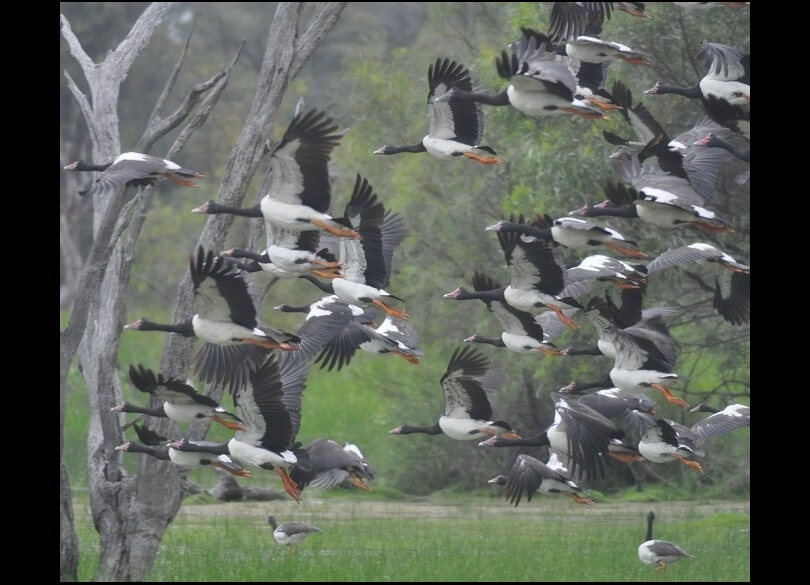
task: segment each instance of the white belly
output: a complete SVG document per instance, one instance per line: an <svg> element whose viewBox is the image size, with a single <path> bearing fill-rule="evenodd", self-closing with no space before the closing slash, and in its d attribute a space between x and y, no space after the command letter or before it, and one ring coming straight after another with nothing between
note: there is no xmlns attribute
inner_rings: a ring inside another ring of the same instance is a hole
<svg viewBox="0 0 810 585"><path fill-rule="evenodd" d="M291 204L264 196L260 203L260 208L266 222L284 229L296 231L309 231L321 229L308 222L312 219L331 219L331 216L316 211L308 206Z"/></svg>
<svg viewBox="0 0 810 585"><path fill-rule="evenodd" d="M597 347L600 352L607 357L616 358L615 348L614 344L610 341L599 339L597 342Z"/></svg>
<svg viewBox="0 0 810 585"><path fill-rule="evenodd" d="M231 322L212 321L201 317L196 313L192 319L192 325L196 335L205 341L219 345L232 345L241 343L244 338L258 339L266 339L266 336L258 335L257 330L247 328Z"/></svg>
<svg viewBox="0 0 810 585"><path fill-rule="evenodd" d="M178 450L173 448L169 448L168 453L171 461L177 465L193 467L194 466L201 466L200 460L204 458L207 459L216 459L216 456L211 454L206 454L198 452L189 452Z"/></svg>
<svg viewBox="0 0 810 585"><path fill-rule="evenodd" d="M507 303L514 307L532 314L536 314L546 310L544 306L547 302L555 302L562 305L556 301L553 296L544 294L536 290L516 289L509 285L504 292L504 297Z"/></svg>
<svg viewBox="0 0 810 585"><path fill-rule="evenodd" d="M526 335L513 334L511 333L505 332L500 336L507 349L520 353L532 353L537 354L541 343L534 338Z"/></svg>
<svg viewBox="0 0 810 585"><path fill-rule="evenodd" d="M615 386L624 391L634 393L642 392L648 389L652 383L664 384L678 379L677 374L671 373L664 373L652 370L630 370L614 367L610 373L610 378Z"/></svg>
<svg viewBox="0 0 810 585"><path fill-rule="evenodd" d="M280 246L272 246L266 250L271 262L270 264L260 263L260 267L266 272L283 277L293 277L303 274L309 274L314 266L308 260L316 258L315 254L305 250L294 250Z"/></svg>
<svg viewBox="0 0 810 585"><path fill-rule="evenodd" d="M203 411L213 412L213 408L202 405L190 404L192 405L180 405L172 404L168 402L164 402L163 407L168 418L177 422L195 422L206 416L201 417L197 416Z"/></svg>
<svg viewBox="0 0 810 585"><path fill-rule="evenodd" d="M660 228L671 229L682 225L687 222L694 222L696 219L694 214L688 211L669 205L662 204L654 202L641 201L636 203L636 210L640 219L650 224Z"/></svg>
<svg viewBox="0 0 810 585"><path fill-rule="evenodd" d="M422 142L427 152L438 159L446 160L450 160L459 156L452 153L459 153L473 150L470 145L466 145L457 141L425 136Z"/></svg>
<svg viewBox="0 0 810 585"><path fill-rule="evenodd" d="M528 116L534 117L552 115L557 115L565 113L559 108L570 107L571 103L553 94L543 91L517 91L512 84L507 89L507 94L511 105L516 109Z"/></svg>
<svg viewBox="0 0 810 585"><path fill-rule="evenodd" d="M488 425L488 421L482 421L470 419L458 419L445 416L439 417L439 425L445 435L452 439L459 440L471 440L483 438L490 435L477 430Z"/></svg>
<svg viewBox="0 0 810 585"><path fill-rule="evenodd" d="M577 490L562 482L555 479L544 478L541 484L537 491L546 495L553 495L557 493L576 493Z"/></svg>
<svg viewBox="0 0 810 585"><path fill-rule="evenodd" d="M711 80L702 79L700 83L701 91L705 97L711 95L726 100L732 105L742 105L746 106L750 104L750 85L744 84L737 81L729 81ZM749 98L741 97L744 95L749 96Z"/></svg>
<svg viewBox="0 0 810 585"><path fill-rule="evenodd" d="M368 299L378 299L382 295L387 297L388 293L362 283L350 281L343 278L334 278L332 282L334 292L340 299L350 303L366 305L369 301ZM364 298L367 300L360 300Z"/></svg>
<svg viewBox="0 0 810 585"><path fill-rule="evenodd" d="M228 443L229 450L232 459L244 465L251 465L256 467L260 467L264 464L286 468L297 462L296 456L289 451L285 451L280 454L275 453L267 450L233 438Z"/></svg>

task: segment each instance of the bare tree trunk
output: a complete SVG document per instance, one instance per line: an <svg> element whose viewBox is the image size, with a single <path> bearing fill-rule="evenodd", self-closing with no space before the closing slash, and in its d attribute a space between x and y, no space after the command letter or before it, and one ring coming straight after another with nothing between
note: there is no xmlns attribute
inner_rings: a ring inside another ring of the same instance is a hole
<svg viewBox="0 0 810 585"><path fill-rule="evenodd" d="M117 351L125 313L126 292L135 244L152 199L151 187L124 205L123 191L107 201L94 201L94 242L80 279L81 299L77 299L69 327L61 333L61 398L64 405L65 382L71 359L78 345L80 363L88 389L91 414L88 447L91 510L102 550L95 580L141 580L151 571L161 538L181 506L184 476L171 463L142 457L138 475L128 478L113 447L122 442L118 418L109 410L122 397L116 374ZM220 199L236 205L240 204L261 159L275 113L289 83L338 19L346 3L320 3L313 5L307 27L301 27L302 3L279 3L270 26L267 49L253 106L226 168L220 191ZM93 96L92 105L68 76L70 88L80 105L92 136L94 160L111 160L120 151L117 112L118 90L135 58L146 45L172 4L157 3L150 5L136 23L126 40L98 66L86 56L64 17L62 31L74 57L81 64ZM175 114L160 120L158 112L177 76L182 57L171 76L138 146L143 151L197 109L166 157L174 155L206 118L225 86L231 66L207 82L195 87ZM66 473L62 482L62 579L76 578L76 550ZM193 340L167 335L162 371L168 375L185 377L190 361ZM210 217L198 241L207 247L221 248L232 220L230 216ZM175 318L182 319L192 315L193 291L188 272L179 287ZM156 425L157 432L176 432L171 422L165 419ZM207 431L207 423L193 426L192 435L202 437ZM218 399L222 388L214 388L211 395ZM139 211L131 213L137 203Z"/></svg>

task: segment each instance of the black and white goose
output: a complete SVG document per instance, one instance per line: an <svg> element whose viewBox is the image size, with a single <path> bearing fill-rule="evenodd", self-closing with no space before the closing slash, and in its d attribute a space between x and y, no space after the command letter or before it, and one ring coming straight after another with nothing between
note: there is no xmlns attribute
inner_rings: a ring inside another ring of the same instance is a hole
<svg viewBox="0 0 810 585"><path fill-rule="evenodd" d="M356 487L367 491L371 489L367 482L373 479L373 471L356 444L346 443L342 446L336 442L328 439L317 439L304 448L308 454L311 467L310 471L304 471L299 468L294 468L290 473L291 478L301 491L307 486L317 489L331 489L348 480Z"/></svg>
<svg viewBox="0 0 810 585"><path fill-rule="evenodd" d="M228 412L215 401L207 396L199 394L190 384L174 378L165 379L159 372L156 376L153 371L139 364L137 367L131 365L129 369L129 376L132 383L139 391L146 393L162 402L159 407L152 409L139 407L126 403L113 407L111 411L133 413L139 413L159 417L166 417L177 422L197 422L204 418L209 418L232 430L244 430L237 416Z"/></svg>
<svg viewBox="0 0 810 585"><path fill-rule="evenodd" d="M711 96L725 100L732 105L750 105L750 55L744 53L739 49L723 44L704 41L698 60L709 70L696 86L688 88L671 86L659 81L651 88L645 91L645 95L675 94L694 99Z"/></svg>
<svg viewBox="0 0 810 585"><path fill-rule="evenodd" d="M367 180L358 174L351 198L346 207L341 223L350 228L356 226L363 239L359 241L340 239L340 260L343 265L342 276L323 283L308 275L300 277L313 283L324 292L337 295L344 302L362 307L372 304L377 305L393 318L408 319L407 313L388 306L381 298L392 298L405 301L384 290L390 283L393 249L405 236L404 223L397 214L386 214L384 206Z"/></svg>
<svg viewBox="0 0 810 585"><path fill-rule="evenodd" d="M620 181L609 180L605 185L606 201L595 205L590 204L569 213L572 215L589 217L606 216L637 218L658 228L671 229L687 225L718 233L734 231L715 212L706 207L707 203L701 195L693 188L688 179L667 173L643 169L637 157L621 151L610 157L619 162L616 168L619 174Z"/></svg>
<svg viewBox="0 0 810 585"><path fill-rule="evenodd" d="M711 119L735 133L741 135L750 141L750 108L744 106L732 105L726 100L712 96L701 98L701 103L705 112Z"/></svg>
<svg viewBox="0 0 810 585"><path fill-rule="evenodd" d="M283 546L295 545L299 543L311 534L325 532L319 528L302 522L289 522L278 525L274 516L270 515L267 522L273 527L273 538L276 543Z"/></svg>
<svg viewBox="0 0 810 585"><path fill-rule="evenodd" d="M584 477L591 478L604 475L603 457L609 453L609 444L615 439L621 439L625 434L613 422L592 408L562 393L551 393L550 397L554 401L555 415L553 422L545 431L530 437L516 438L495 436L485 441L480 442L478 446L497 447L536 446L547 446L568 458L571 474L583 473Z"/></svg>
<svg viewBox="0 0 810 585"><path fill-rule="evenodd" d="M256 272L263 271L278 278L295 278L303 274L312 274L325 278L333 278L339 275L340 264L327 248L318 249L320 238L320 231L302 231L298 232L277 228L271 225L267 237L267 247L260 253L234 247L221 253L224 257L246 259L246 262L233 262L237 267L247 272Z"/></svg>
<svg viewBox="0 0 810 585"><path fill-rule="evenodd" d="M711 407L702 402L690 409L690 412L709 412L713 414L699 421L691 426L691 430L697 435L702 443L711 437L716 435L733 431L746 426L750 426L750 407L739 403L729 405L721 410Z"/></svg>
<svg viewBox="0 0 810 585"><path fill-rule="evenodd" d="M747 148L741 147L726 141L713 133L710 133L705 136L697 140L693 144L693 146L699 146L717 148L727 151L737 158L743 161L750 162L750 147Z"/></svg>
<svg viewBox="0 0 810 585"><path fill-rule="evenodd" d="M606 40L593 36L581 35L567 41L564 46L565 52L568 58L584 62L597 64L613 62L619 60L632 64L649 65L646 53L631 48L620 43Z"/></svg>
<svg viewBox="0 0 810 585"><path fill-rule="evenodd" d="M614 145L628 147L638 151L652 141L655 137L666 133L662 127L641 101L633 106L632 93L620 80L613 83L611 95L615 104L620 107L620 112L627 124L629 124L635 135L634 139L621 137L614 133L607 131L603 131L603 136L605 140Z"/></svg>
<svg viewBox="0 0 810 585"><path fill-rule="evenodd" d="M227 444L222 444L209 441L191 441L184 439L180 441L172 441L165 445L169 448L157 448L130 441L116 447L115 450L125 452L146 454L161 460L170 461L179 466L191 467L204 466L216 467L224 470L233 475L241 477L251 477L251 473L229 457L227 448Z"/></svg>
<svg viewBox="0 0 810 585"><path fill-rule="evenodd" d="M663 269L688 262L705 261L720 265L720 270L715 280L714 307L724 319L734 325L741 325L750 321L750 266L738 262L732 257L721 250L709 244L703 243L694 243L686 246L668 250L657 257L648 265L648 270L651 274Z"/></svg>
<svg viewBox="0 0 810 585"><path fill-rule="evenodd" d="M263 358L269 349L296 350L301 339L297 336L268 326L258 327L256 312L242 275L222 257L205 250L200 246L196 254L191 256L190 266L197 312L189 321L176 324L158 324L143 318L124 327L128 329L176 333L188 337L198 337L205 342L196 353L193 360L195 374L208 384L225 384L232 392L246 382L250 366Z"/></svg>
<svg viewBox="0 0 810 585"><path fill-rule="evenodd" d="M645 11L645 4L640 2L553 2L549 21L549 35L555 42L577 37L584 34L600 35L605 18L610 19L613 10L619 10L637 17L649 18Z"/></svg>
<svg viewBox="0 0 810 585"><path fill-rule="evenodd" d="M672 343L671 337L654 330L631 331L619 329L610 319L602 315L599 309L605 304L605 300L595 296L589 303L585 315L590 319L600 336L613 345L615 353L615 361L610 373L612 384L621 389L633 393L642 392L649 388L657 389L663 394L668 402L683 407L689 407L685 401L674 396L664 384L678 379L678 375L671 371L674 366L672 352L669 348Z"/></svg>
<svg viewBox="0 0 810 585"><path fill-rule="evenodd" d="M601 245L631 257L647 258L647 254L638 250L638 244L634 241L627 238L612 228L600 226L579 218L569 217L564 217L553 219L547 214L541 217L535 218L533 224L519 223L506 220L501 220L494 224L485 228L486 231L512 231L552 241L567 248L579 249L593 247Z"/></svg>
<svg viewBox="0 0 810 585"><path fill-rule="evenodd" d="M640 439L638 449L642 456L651 462L660 463L668 463L679 461L692 469L703 473L702 466L696 461L690 460L695 457L703 457L706 453L699 448L702 442L699 436L690 429L674 421L661 418L639 411L633 411L628 414L628 421L638 426Z"/></svg>
<svg viewBox="0 0 810 585"><path fill-rule="evenodd" d="M419 337L415 330L403 320L387 316L379 326L373 328L373 322L377 313L341 301L336 294L323 298L308 306L295 307L285 303L277 306L273 309L284 312L302 312L308 314L307 321L316 318L322 318L335 307L344 306L352 313L349 320L344 324L324 343L320 353L314 362L331 371L334 367L338 371L349 363L358 349L376 355L397 354L412 363L419 364L419 356L423 355L422 350L418 349Z"/></svg>
<svg viewBox="0 0 810 585"><path fill-rule="evenodd" d="M227 444L232 457L244 465L249 465L277 472L286 492L300 503L300 491L288 473L298 466L304 471L311 469L307 453L295 440L300 426L301 410L301 396L306 386L306 379L309 372L309 363L294 354L286 353L277 359L275 354L270 354L264 363L251 373L249 383L234 395L235 408L246 430L236 432L235 436Z"/></svg>
<svg viewBox="0 0 810 585"><path fill-rule="evenodd" d="M337 132L338 128L323 112L313 109L308 112L295 114L282 139L271 149L269 172L269 190L254 208L241 208L218 204L212 201L192 210L193 213L227 213L248 217L264 217L267 234L272 230L269 225L293 231L324 230L338 237L359 238L359 234L335 221L328 213L331 201L330 184L327 165L332 151L339 143L342 134Z"/></svg>
<svg viewBox="0 0 810 585"><path fill-rule="evenodd" d="M595 501L588 497L582 497L578 493L588 493L571 479L564 461L564 456L559 455L556 451L550 450L548 462L544 463L526 454L518 455L512 467L506 476L500 475L487 482L505 486L504 497L517 508L525 490L528 502L536 492L546 495L565 494L577 503L589 505L594 505Z"/></svg>
<svg viewBox="0 0 810 585"><path fill-rule="evenodd" d="M142 186L155 185L161 178L168 178L182 185L195 187L199 185L190 178L200 178L205 176L198 172L184 168L170 160L135 152L126 152L121 154L111 163L97 165L87 163L81 160L68 164L63 170L78 171L103 171L90 189L78 193L83 196L89 193L109 196L125 186Z"/></svg>
<svg viewBox="0 0 810 585"><path fill-rule="evenodd" d="M494 391L504 382L504 375L500 370L491 368L489 360L473 347L468 346L455 348L447 368L440 381L443 390L445 401L444 413L434 425L417 426L404 424L390 431L389 434L406 434L421 433L434 435L443 433L451 439L460 440L475 440L486 436L499 435L512 438L520 438L513 431L509 424L501 420L494 420Z"/></svg>
<svg viewBox="0 0 810 585"><path fill-rule="evenodd" d="M475 334L465 339L464 342L487 344L508 349L518 353L531 353L536 355L540 352L552 355L560 355L558 351L552 342L553 338L560 334L564 328L558 319L547 319L552 313L546 313L533 317L530 313L516 309L503 300L482 297L481 299L498 320L503 330L500 338L488 338ZM483 272L476 271L473 277L473 286L476 291L502 291L506 289ZM541 323L541 318L554 328L554 333L546 334ZM463 289L459 288L444 296L448 298L457 298ZM554 327L555 321L558 326Z"/></svg>
<svg viewBox="0 0 810 585"><path fill-rule="evenodd" d="M666 568L667 564L675 562L685 558L693 558L693 556L676 544L668 541L653 539L652 534L653 522L655 518L654 512L650 511L647 516L647 527L646 540L638 548L638 554L640 561L647 565L657 565L656 572L662 571Z"/></svg>
<svg viewBox="0 0 810 585"><path fill-rule="evenodd" d="M550 43L546 36L531 29L523 28L521 38L510 45L511 57L504 50L500 57L496 59L496 67L500 77L510 82L507 88L497 95L464 91L453 89L440 98L451 102L474 102L495 106L505 106L510 105L527 116L534 117L551 115L572 114L587 118L605 119L600 110L586 101L576 97L577 82L566 65L555 61L554 54L550 52Z"/></svg>
<svg viewBox="0 0 810 585"><path fill-rule="evenodd" d="M440 99L444 94L453 89L472 92L473 86L469 71L462 65L450 60L437 58L436 63L430 65L428 73L429 94L427 98L429 127L428 133L419 144L407 146L395 146L388 144L374 151L373 154L388 155L402 153L415 153L426 152L443 161L463 156L487 165L500 164L495 152L491 147L480 144L484 132L483 113L479 104L472 102L448 102Z"/></svg>

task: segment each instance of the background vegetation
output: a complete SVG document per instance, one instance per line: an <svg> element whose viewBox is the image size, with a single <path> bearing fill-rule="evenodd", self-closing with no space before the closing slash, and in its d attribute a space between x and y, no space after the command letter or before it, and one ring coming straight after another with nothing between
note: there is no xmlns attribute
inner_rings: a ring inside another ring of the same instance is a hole
<svg viewBox="0 0 810 585"><path fill-rule="evenodd" d="M603 200L602 184L613 175L607 158L615 149L601 138L602 129L628 135L630 131L618 114L609 123L572 119L530 119L509 108L486 108L485 141L506 161L497 169L462 160L446 164L425 154L372 157L371 152L384 144L415 144L426 132L427 66L442 56L464 63L492 92L503 88L492 61L527 25L545 31L551 3L476 3L350 3L337 24L288 91L279 121L289 120L298 97L328 112L348 133L333 156L333 211L341 211L358 172L367 177L388 208L404 215L410 234L395 255L391 292L403 297L425 352L421 368L399 359L357 355L350 366L337 374L314 370L304 396L301 442L323 437L358 443L376 470L375 490L421 495L479 489L489 478L508 469L520 451L542 457L543 449L487 450L439 436L388 436L387 431L402 423L433 423L444 405L439 380L454 347L473 332L493 336L499 327L481 303L458 304L440 297L461 284L469 288L473 271L483 270L505 283L508 277L497 239L482 228L510 213L561 215L584 204ZM246 116L262 54L266 22L273 3L179 3L134 67L121 94L122 143L125 147L140 133L189 28L194 27L189 54L178 85L187 86L221 68L243 38L248 41L219 108L177 161L207 174L198 190L163 184L158 190L137 247L128 307L128 323L142 316L167 322L179 282L204 219L188 211L216 195L225 161ZM701 114L699 104L678 96L642 96L659 78L675 85L693 85L703 74L695 59L704 38L750 51L749 10L720 8L687 12L667 3L653 3L648 21L617 12L605 25L603 37L650 53L651 67L617 63L609 69L609 81L622 80L673 136L691 127ZM684 309L672 322L672 331L681 348L676 371L689 379L677 392L693 404L705 399L716 407L750 400L749 327L733 327L715 313L711 306L713 271L697 265L656 274L650 285L647 306L675 306ZM607 477L593 486L606 496L625 488L640 489L657 482L656 497L747 498L749 489L749 430L711 441L701 476L681 466L611 465ZM606 357L535 358L486 347L482 350L509 373L498 402L501 416L527 435L545 428L553 416L548 394L574 379L597 380L612 367ZM665 233L627 220L613 219L605 223L635 237L649 254L696 241L711 241L744 263L749 260L749 185L734 180L746 167L734 162L718 183L715 206L738 231L718 238L688 231ZM60 4L91 57L102 56L122 38L147 3L76 3ZM66 411L65 456L74 489L86 485L87 400L79 373L73 371ZM61 77L61 164L88 157L89 142L83 120ZM131 363L158 368L164 336L158 334L124 333L118 363L122 382ZM275 304L316 300L321 292L299 281L278 283L264 299L264 319L285 328L295 328L301 316L273 313ZM65 227L80 253L89 247L90 200L76 201L75 185L63 179L62 206L71 208L71 221ZM62 251L61 276L64 327L72 293L69 287L80 267ZM579 333L566 332L557 345L584 345L596 338L592 328L587 323ZM657 399L659 414L692 424L697 418ZM247 220L236 219L227 246L245 245ZM167 556L182 543L183 525L173 526L167 534ZM511 532L487 525L471 529L502 543ZM636 519L623 537L637 546L643 528ZM516 548L516 560L540 550L533 532L525 550ZM327 541L312 539L310 555L328 555ZM385 529L414 534L413 521L403 520ZM197 470L191 477L204 485L213 484L213 475ZM62 67L78 76L62 42ZM254 473L253 484L278 486L270 477ZM208 437L226 440L227 432L215 424ZM687 522L672 532L700 533ZM238 519L222 529L232 537ZM144 400L132 390L127 398L139 404ZM168 142L158 144L152 154L164 152ZM583 255L568 253L567 261L577 262ZM696 570L697 564L681 563L684 571ZM286 121L274 130L280 137ZM328 580L328 572L311 576Z"/></svg>

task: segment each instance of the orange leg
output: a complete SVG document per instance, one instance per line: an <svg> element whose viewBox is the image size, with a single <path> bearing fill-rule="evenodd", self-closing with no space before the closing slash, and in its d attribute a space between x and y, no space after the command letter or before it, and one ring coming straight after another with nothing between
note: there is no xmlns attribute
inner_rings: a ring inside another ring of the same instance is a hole
<svg viewBox="0 0 810 585"><path fill-rule="evenodd" d="M638 57L630 57L625 55L619 54L618 57L629 63L633 64L644 65L651 65L648 61L642 58Z"/></svg>
<svg viewBox="0 0 810 585"><path fill-rule="evenodd" d="M602 244L607 247L617 251L628 256L642 258L648 258L649 256L641 251L635 250L621 246L615 243L609 242L603 242Z"/></svg>
<svg viewBox="0 0 810 585"><path fill-rule="evenodd" d="M310 272L317 276L328 279L340 278L342 276L339 272L335 271L334 272L330 271L318 270L317 269Z"/></svg>
<svg viewBox="0 0 810 585"><path fill-rule="evenodd" d="M498 429L494 428L483 428L478 431L483 433L495 436L500 436L504 438L511 439L521 439L522 437L515 433L510 431L501 433Z"/></svg>
<svg viewBox="0 0 810 585"><path fill-rule="evenodd" d="M624 463L628 463L634 461L644 461L643 457L639 455L622 454L610 452L608 454L612 457Z"/></svg>
<svg viewBox="0 0 810 585"><path fill-rule="evenodd" d="M367 491L371 491L371 488L365 483L363 479L355 475L351 475L351 480L354 485L359 488Z"/></svg>
<svg viewBox="0 0 810 585"><path fill-rule="evenodd" d="M242 425L237 422L232 421L228 421L222 418L215 414L211 419L221 424L227 428L231 430L239 430L244 431L246 430Z"/></svg>
<svg viewBox="0 0 810 585"><path fill-rule="evenodd" d="M223 469L233 475L243 477L251 477L251 472L245 468L238 469L231 467L219 461L216 461L211 464L214 466Z"/></svg>
<svg viewBox="0 0 810 585"><path fill-rule="evenodd" d="M310 223L338 237L346 237L354 239L360 239L361 235L356 231L346 228L336 228L318 219L311 219Z"/></svg>
<svg viewBox="0 0 810 585"><path fill-rule="evenodd" d="M543 346L541 346L537 348L538 351L551 355L564 355L563 353L555 349L553 349Z"/></svg>
<svg viewBox="0 0 810 585"><path fill-rule="evenodd" d="M331 262L325 261L318 259L311 259L307 261L310 263L321 266L325 268L341 268L345 266L342 263L338 262Z"/></svg>
<svg viewBox="0 0 810 585"><path fill-rule="evenodd" d="M496 157L481 157L473 153L469 152L464 152L463 155L482 164L489 165L500 165L502 164L501 160Z"/></svg>
<svg viewBox="0 0 810 585"><path fill-rule="evenodd" d="M280 476L284 488L287 493L300 504L300 492L295 482L290 478L285 469L275 466L274 471Z"/></svg>
<svg viewBox="0 0 810 585"><path fill-rule="evenodd" d="M592 103L597 107L603 110L607 110L624 109L623 107L615 104L607 103L603 102L592 97L587 97L586 100Z"/></svg>
<svg viewBox="0 0 810 585"><path fill-rule="evenodd" d="M547 307L556 313L560 320L566 325L576 330L581 329L577 322L570 318L565 315L559 308L554 305L548 304Z"/></svg>
<svg viewBox="0 0 810 585"><path fill-rule="evenodd" d="M601 119L606 121L610 121L610 118L600 113L596 112L591 113L589 112L582 112L572 107L567 107L565 108L561 108L565 111L579 116L588 119L595 119L593 118Z"/></svg>
<svg viewBox="0 0 810 585"><path fill-rule="evenodd" d="M402 357L411 363L419 365L420 361L418 356L410 355L400 351L394 349L393 353Z"/></svg>
<svg viewBox="0 0 810 585"><path fill-rule="evenodd" d="M574 493L567 493L567 495L577 503L581 504L594 505L597 503L589 498L585 498L581 497Z"/></svg>
<svg viewBox="0 0 810 585"><path fill-rule="evenodd" d="M622 280L615 278L610 278L609 280L618 286L623 289L635 289L639 288L639 284L635 282L630 282Z"/></svg>
<svg viewBox="0 0 810 585"><path fill-rule="evenodd" d="M689 407L689 404L685 401L679 398L674 396L667 388L662 385L657 383L654 383L650 386L661 391L667 401L678 406L685 407Z"/></svg>
<svg viewBox="0 0 810 585"><path fill-rule="evenodd" d="M196 187L200 186L198 184L190 180L184 179L178 176L171 173L164 173L163 175L168 178L179 184L186 186Z"/></svg>
<svg viewBox="0 0 810 585"><path fill-rule="evenodd" d="M373 299L372 303L380 307L389 315L393 317L403 319L403 320L408 319L408 315L405 312L391 308L379 299Z"/></svg>
<svg viewBox="0 0 810 585"><path fill-rule="evenodd" d="M277 343L252 339L244 339L243 342L260 346L269 349L279 349L287 351L299 350L299 347L297 344L289 343Z"/></svg>
<svg viewBox="0 0 810 585"><path fill-rule="evenodd" d="M677 459L689 467L698 471L701 473L704 473L701 465L697 462L688 460L678 455L673 454L673 457Z"/></svg>
<svg viewBox="0 0 810 585"><path fill-rule="evenodd" d="M656 569L656 572L658 572L662 571L667 567L667 563L663 561L659 561L658 566Z"/></svg>

